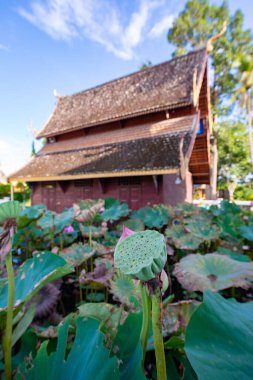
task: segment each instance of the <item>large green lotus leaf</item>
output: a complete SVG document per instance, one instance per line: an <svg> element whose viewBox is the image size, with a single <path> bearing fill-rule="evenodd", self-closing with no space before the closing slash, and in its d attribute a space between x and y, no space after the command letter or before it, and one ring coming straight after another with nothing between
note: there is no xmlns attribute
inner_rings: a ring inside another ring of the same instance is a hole
<svg viewBox="0 0 253 380"><path fill-rule="evenodd" d="M217 291L231 287L241 287L246 289L250 287L253 279L253 262L239 262L226 256L215 253L203 255L195 254L188 255L179 261L175 266L173 273L182 286L184 288L190 291L199 291L203 292L208 289L215 291Z"/></svg>
<svg viewBox="0 0 253 380"><path fill-rule="evenodd" d="M128 275L126 275L118 271L110 282L110 292L114 295L114 299L119 300L121 303L131 307L136 306L138 306L138 301L137 301L140 297L140 292L139 287L136 286L132 278Z"/></svg>
<svg viewBox="0 0 253 380"><path fill-rule="evenodd" d="M123 310L115 305L108 304L108 303L101 302L93 303L86 303L78 307L81 316L88 318L94 318L100 322L100 329L105 335L105 342L109 345L111 345L113 340L116 335L118 330L118 326L124 322L127 317L128 313Z"/></svg>
<svg viewBox="0 0 253 380"><path fill-rule="evenodd" d="M65 259L67 263L73 266L78 266L80 265L94 255L95 251L89 244L76 243L67 248L63 249L60 253L60 256Z"/></svg>
<svg viewBox="0 0 253 380"><path fill-rule="evenodd" d="M152 208L150 207L145 207L138 210L133 213L133 218L139 219L142 220L146 227L151 228L155 228L160 229L169 222L170 218L170 214L169 214L168 210L161 206L157 206Z"/></svg>
<svg viewBox="0 0 253 380"><path fill-rule="evenodd" d="M165 233L168 238L172 239L172 243L174 244L176 248L180 249L191 250L196 250L200 245L203 241L203 239L201 239L186 232L185 227L182 225L174 225L171 227L166 229Z"/></svg>
<svg viewBox="0 0 253 380"><path fill-rule="evenodd" d="M248 240L253 242L253 223L247 226L243 226L240 228L240 232L243 237Z"/></svg>
<svg viewBox="0 0 253 380"><path fill-rule="evenodd" d="M20 210L20 205L18 201L9 201L0 204L0 224L2 224L5 220L10 219L15 219L19 216L21 209Z"/></svg>
<svg viewBox="0 0 253 380"><path fill-rule="evenodd" d="M223 214L218 218L217 223L221 229L221 233L220 235L221 239L227 240L229 242L236 244L241 242L242 241L242 237L240 233L240 228L242 227L243 223L241 216L237 214L233 215L234 214Z"/></svg>
<svg viewBox="0 0 253 380"><path fill-rule="evenodd" d="M68 246L76 241L78 237L79 232L76 230L72 231L74 232L61 232L59 235L55 236L54 240L54 244L57 246Z"/></svg>
<svg viewBox="0 0 253 380"><path fill-rule="evenodd" d="M200 244L204 241L203 240L195 236L186 233L186 234L181 237L177 239L173 239L173 242L176 248L183 250L191 250L193 251L199 248Z"/></svg>
<svg viewBox="0 0 253 380"><path fill-rule="evenodd" d="M220 295L209 291L204 294L204 302L196 311L193 315L186 330L185 350L191 364L197 375L199 380L215 379L216 380L236 380L240 379L247 380L252 380L253 366L253 347L252 343L253 339L253 302L243 303L239 303L233 299L226 300Z"/></svg>
<svg viewBox="0 0 253 380"><path fill-rule="evenodd" d="M206 222L201 218L192 221L187 224L186 230L195 237L196 237L205 241L209 241L218 239L220 234L220 231L217 225L211 225L211 223Z"/></svg>
<svg viewBox="0 0 253 380"><path fill-rule="evenodd" d="M46 207L43 205L35 205L35 206L24 208L26 209L22 210L17 220L17 224L18 228L23 228L30 224L32 222L40 218L46 210Z"/></svg>
<svg viewBox="0 0 253 380"><path fill-rule="evenodd" d="M184 203L176 205L175 210L176 212L180 212L183 213L184 216L188 216L193 214L199 212L199 211L198 207L193 204L189 203Z"/></svg>
<svg viewBox="0 0 253 380"><path fill-rule="evenodd" d="M61 232L64 228L68 226L73 222L74 216L74 212L73 208L71 208L64 210L61 214L57 214L53 212L49 211L46 211L44 215L38 220L38 225L45 233L46 234L52 233L56 234Z"/></svg>
<svg viewBox="0 0 253 380"><path fill-rule="evenodd" d="M114 346L112 351L116 353L121 362L120 371L120 380L142 380L146 379L146 378L141 368L142 352L140 343L139 339L141 330L142 322L142 313L130 313L126 320L123 324L119 325L117 334L115 339L113 343Z"/></svg>
<svg viewBox="0 0 253 380"><path fill-rule="evenodd" d="M241 252L235 251L233 251L230 249L220 246L217 250L217 253L229 256L231 259L242 262L249 262L251 261L250 257L245 254Z"/></svg>
<svg viewBox="0 0 253 380"><path fill-rule="evenodd" d="M65 275L70 273L74 270L68 265L64 259L50 252L41 252L35 254L33 258L25 261L23 265L19 268L18 273L15 278L15 291L14 308L16 308L29 300L44 286L48 283ZM0 289L0 312L5 311L7 307L8 291L8 282Z"/></svg>
<svg viewBox="0 0 253 380"><path fill-rule="evenodd" d="M43 238L44 234L42 230L39 228L37 228L36 224L32 222L33 223L31 223L25 227L18 230L15 234L13 238L12 244L13 248L22 248L26 250L29 243L33 242L32 245L32 250L39 249L37 250L43 249L44 245L44 241Z"/></svg>
<svg viewBox="0 0 253 380"><path fill-rule="evenodd" d="M79 317L76 321L77 330L75 339L69 355L66 360L66 353L69 324L68 320L60 327L57 348L57 350L49 355L47 351L47 341L42 344L33 363L33 367L26 371L25 364L22 365L17 376L17 380L25 379L28 380L54 380L58 379L65 380L92 380L96 379L103 380L115 379L116 380L120 378L116 357L109 357L109 352L104 346L103 342L104 338L103 334L99 330L99 322L95 320Z"/></svg>
<svg viewBox="0 0 253 380"><path fill-rule="evenodd" d="M185 230L184 226L180 224L181 225L173 225L173 226L168 228L165 230L165 234L167 237L172 239L175 240L179 239L185 235Z"/></svg>
<svg viewBox="0 0 253 380"><path fill-rule="evenodd" d="M129 214L130 211L128 205L125 203L121 203L123 204L114 204L109 208L105 209L105 211L101 214L103 220L112 222L115 221L119 220L120 218L125 217Z"/></svg>
<svg viewBox="0 0 253 380"><path fill-rule="evenodd" d="M104 205L105 209L111 208L114 205L119 205L120 203L120 201L111 197L108 197L104 199Z"/></svg>

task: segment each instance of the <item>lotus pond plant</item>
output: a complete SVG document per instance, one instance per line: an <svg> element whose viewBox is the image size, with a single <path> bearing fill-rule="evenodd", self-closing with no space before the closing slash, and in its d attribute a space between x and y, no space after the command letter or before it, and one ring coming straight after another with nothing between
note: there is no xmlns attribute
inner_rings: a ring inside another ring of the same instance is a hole
<svg viewBox="0 0 253 380"><path fill-rule="evenodd" d="M0 205L0 377L7 379L44 380L59 377L63 379L92 380L99 376L99 380L117 379L122 380L190 380L204 380L208 379L223 380L251 379L253 370L250 358L253 326L252 314L253 254L253 217L251 211L226 202L207 210L192 205L184 204L173 208L162 205L150 206L132 212L127 205L112 199L106 199L101 207L102 200L87 200L58 214L41 205L20 209L18 202ZM9 276L11 265L14 274ZM10 305L12 289L14 294Z"/></svg>
<svg viewBox="0 0 253 380"><path fill-rule="evenodd" d="M143 320L141 334L140 338L143 352L142 364L144 365L147 344L150 327L150 312L152 316L152 325L156 360L157 376L157 380L163 380L167 379L166 370L166 365L162 332L162 320L160 304L161 302L161 291L162 287L161 274L167 258L167 252L165 240L163 235L156 231L148 230L142 232L138 232L130 234L128 229L128 236L120 240L116 247L114 258L116 267L123 273L131 276L135 279L140 281L142 304Z"/></svg>

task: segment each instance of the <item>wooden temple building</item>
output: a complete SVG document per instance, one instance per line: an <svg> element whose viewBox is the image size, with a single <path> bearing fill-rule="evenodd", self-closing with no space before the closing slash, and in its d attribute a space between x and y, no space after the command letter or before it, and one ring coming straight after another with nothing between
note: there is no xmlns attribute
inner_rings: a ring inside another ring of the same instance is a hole
<svg viewBox="0 0 253 380"><path fill-rule="evenodd" d="M209 134L210 128L210 105L207 69L208 54L204 48L151 67L73 95L60 97L49 120L37 136L46 140L46 144L24 167L9 177L9 182L18 181L27 182L31 188L33 204L44 203L51 209L59 212L65 207L70 207L74 203L86 198L97 198L113 197L129 204L130 208L135 209L145 205L161 203L174 204L185 201L191 201L194 184L210 184Z"/></svg>

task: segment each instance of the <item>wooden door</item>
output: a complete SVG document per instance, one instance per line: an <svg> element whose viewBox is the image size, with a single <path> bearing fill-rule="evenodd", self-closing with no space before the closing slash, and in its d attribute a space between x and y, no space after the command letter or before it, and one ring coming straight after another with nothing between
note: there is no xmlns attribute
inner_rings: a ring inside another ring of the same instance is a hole
<svg viewBox="0 0 253 380"><path fill-rule="evenodd" d="M129 207L132 209L137 209L142 206L141 205L141 178L139 177L123 177L119 179L118 187L119 185L119 200L122 202L128 203Z"/></svg>
<svg viewBox="0 0 253 380"><path fill-rule="evenodd" d="M46 183L42 183L42 203L46 205L49 210L56 211L56 183L52 182L53 183L47 182Z"/></svg>

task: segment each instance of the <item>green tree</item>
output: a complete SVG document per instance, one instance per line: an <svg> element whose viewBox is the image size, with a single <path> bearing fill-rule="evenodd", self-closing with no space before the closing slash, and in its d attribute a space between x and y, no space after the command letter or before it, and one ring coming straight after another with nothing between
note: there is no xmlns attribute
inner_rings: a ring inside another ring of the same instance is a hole
<svg viewBox="0 0 253 380"><path fill-rule="evenodd" d="M33 140L32 142L31 151L31 155L32 157L36 155L35 146L35 144Z"/></svg>
<svg viewBox="0 0 253 380"><path fill-rule="evenodd" d="M234 63L237 59L239 54L243 55L247 53L253 52L253 39L252 30L243 30L243 15L241 11L236 11L234 15L230 15L227 0L220 5L210 4L209 0L188 0L183 11L181 12L168 33L168 41L176 46L176 50L174 51L174 55L179 55L184 54L191 50L206 46L208 40L220 32L223 28L225 22L229 23L225 34L215 41L215 48L210 52L213 75L213 82L211 88L212 109L214 116L222 114L227 110L224 106L224 101L235 91L237 83L237 79L234 75ZM216 121L216 116L213 120Z"/></svg>
<svg viewBox="0 0 253 380"><path fill-rule="evenodd" d="M251 168L249 150L245 149L245 145L247 145L247 135L244 124L235 120L234 122L223 122L217 130L217 137L219 149L219 164L218 168L219 182L219 189L228 189L230 193L230 198L233 199L233 194L238 186L245 187L246 192L250 193L250 182L247 181L250 176Z"/></svg>
<svg viewBox="0 0 253 380"><path fill-rule="evenodd" d="M211 98L214 126L226 116L230 115L232 111L231 99L238 89L238 69L236 70L234 64L240 56L253 55L253 35L251 29L243 29L243 16L242 12L238 10L232 15L230 15L227 0L220 5L211 4L209 0L188 0L183 11L181 12L168 33L168 41L176 46L174 55L184 54L190 50L206 46L209 40L220 33L224 26L225 21L227 24L227 28L226 32L216 40L213 48L210 52L210 60L213 76L211 86ZM213 145L212 164L212 184L215 193L216 184L215 181L216 176L217 148L215 141ZM222 148L221 141L218 146L219 154ZM220 128L227 128L224 122ZM234 148L231 144L230 149Z"/></svg>
<svg viewBox="0 0 253 380"><path fill-rule="evenodd" d="M251 101L253 84L253 56L247 55L240 55L238 63L238 83L239 85L236 94L239 98L241 104L246 110L247 123L248 133L248 137L250 156L252 169L253 167L253 148L252 125L252 105Z"/></svg>

